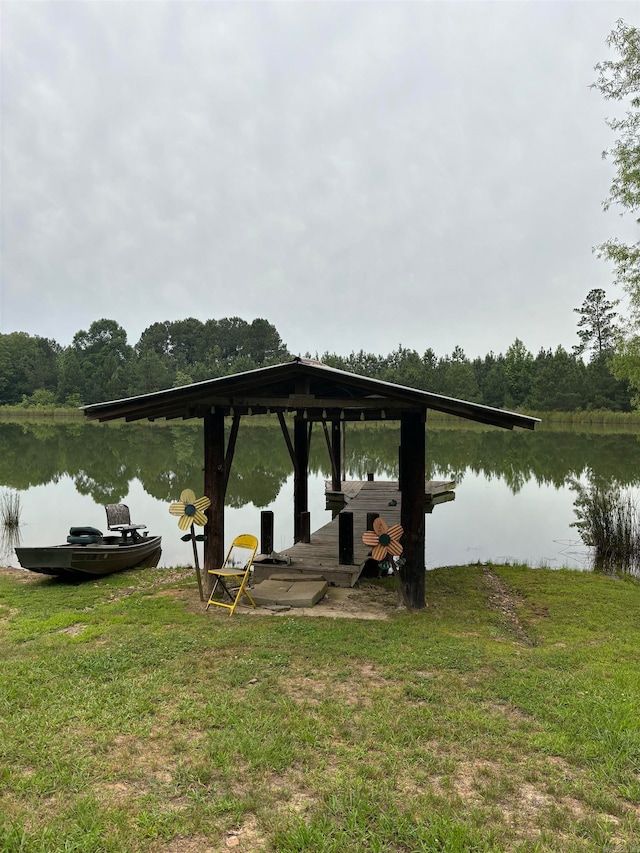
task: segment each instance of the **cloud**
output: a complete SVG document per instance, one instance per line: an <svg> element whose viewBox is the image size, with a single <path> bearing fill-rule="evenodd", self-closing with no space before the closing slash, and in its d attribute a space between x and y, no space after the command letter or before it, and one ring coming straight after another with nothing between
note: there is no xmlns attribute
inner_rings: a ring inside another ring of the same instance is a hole
<svg viewBox="0 0 640 853"><path fill-rule="evenodd" d="M449 353L459 343L470 356L505 350L517 335L532 349L575 343L575 308L592 287L609 287L610 271L591 254L592 245L628 226L601 209L612 173L599 154L612 141L604 120L609 108L590 87L594 64L607 56L605 40L617 17L630 17L632 3L242 3L7 3L4 7L2 119L3 137L1 332L23 330L68 343L75 332L104 315L122 323L133 343L151 322L184 317L263 316L275 324L292 351L388 351L398 345Z"/></svg>

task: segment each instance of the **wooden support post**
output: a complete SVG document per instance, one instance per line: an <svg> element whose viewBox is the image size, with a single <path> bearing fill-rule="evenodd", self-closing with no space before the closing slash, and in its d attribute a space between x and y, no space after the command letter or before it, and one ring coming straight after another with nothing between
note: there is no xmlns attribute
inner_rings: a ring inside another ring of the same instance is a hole
<svg viewBox="0 0 640 853"><path fill-rule="evenodd" d="M300 541L303 543L310 543L311 529L311 516L310 512L306 511L301 513L300 520Z"/></svg>
<svg viewBox="0 0 640 853"><path fill-rule="evenodd" d="M332 491L339 492L341 488L341 481L343 461L341 434L341 424L339 420L334 420L331 424L331 442L333 454L332 471Z"/></svg>
<svg viewBox="0 0 640 853"><path fill-rule="evenodd" d="M294 469L296 468L297 462L294 447L290 436L288 427L283 412L278 411L277 415L285 441Z"/></svg>
<svg viewBox="0 0 640 853"><path fill-rule="evenodd" d="M234 415L225 455L225 495L227 489L237 438L240 422L241 415Z"/></svg>
<svg viewBox="0 0 640 853"><path fill-rule="evenodd" d="M271 554L273 550L274 520L274 513L270 510L265 510L261 512L261 540L261 554Z"/></svg>
<svg viewBox="0 0 640 853"><path fill-rule="evenodd" d="M208 598L212 587L212 579L207 573L209 569L220 567L224 559L224 513L226 482L224 416L222 412L215 412L204 416L204 484L205 494L211 499L211 505L207 513L207 523L204 528L204 578L205 592Z"/></svg>
<svg viewBox="0 0 640 853"><path fill-rule="evenodd" d="M402 541L405 562L400 573L411 607L422 610L425 606L425 422L423 412L402 412L401 419L401 440L399 464L402 486L401 524L404 530Z"/></svg>
<svg viewBox="0 0 640 853"><path fill-rule="evenodd" d="M334 444L332 439L332 435L330 436L326 421L323 419L322 424L324 433L331 467L332 485L332 491L336 492L340 491L340 485L339 466L336 462L336 457L334 451Z"/></svg>
<svg viewBox="0 0 640 853"><path fill-rule="evenodd" d="M354 535L353 512L342 512L339 515L339 565L353 565L354 559Z"/></svg>
<svg viewBox="0 0 640 853"><path fill-rule="evenodd" d="M308 511L308 432L307 421L300 415L296 415L294 422L294 450L295 460L294 483L294 542L301 541L301 514Z"/></svg>

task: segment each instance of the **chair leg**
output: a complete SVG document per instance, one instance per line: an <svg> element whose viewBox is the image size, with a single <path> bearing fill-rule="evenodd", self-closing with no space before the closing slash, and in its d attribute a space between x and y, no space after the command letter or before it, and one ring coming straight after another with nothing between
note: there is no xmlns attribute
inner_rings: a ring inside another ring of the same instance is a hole
<svg viewBox="0 0 640 853"><path fill-rule="evenodd" d="M242 581L232 608L230 615L232 615L240 599L243 594L248 598L253 608L255 609L256 605L246 588L247 577L245 576Z"/></svg>
<svg viewBox="0 0 640 853"><path fill-rule="evenodd" d="M208 609L210 604L220 604L214 600L215 593L220 585L222 588L222 595L226 594L233 603L234 597L229 590L224 581L220 576L217 576L206 606L206 609Z"/></svg>
<svg viewBox="0 0 640 853"><path fill-rule="evenodd" d="M218 575L216 579L210 595L205 609L208 610L210 605L225 607L230 609L230 615L232 615L238 603L240 597L243 592L249 598L254 608L256 606L244 587L247 579L243 578L237 589L229 588L222 577ZM215 593L220 585L222 588L222 597L226 594L232 604L227 604L222 601L214 600ZM229 576L228 580L238 577L243 576Z"/></svg>

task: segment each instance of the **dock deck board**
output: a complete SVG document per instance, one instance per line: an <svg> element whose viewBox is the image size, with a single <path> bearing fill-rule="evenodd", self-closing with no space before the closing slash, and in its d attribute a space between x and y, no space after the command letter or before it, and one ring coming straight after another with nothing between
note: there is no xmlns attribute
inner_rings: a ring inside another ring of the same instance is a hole
<svg viewBox="0 0 640 853"><path fill-rule="evenodd" d="M376 513L386 521L389 526L400 523L401 511L401 494L397 481L344 481L340 493L332 492L329 483L326 491L328 500L339 496L345 504L341 511L353 513L354 543L354 564L349 566L339 565L338 546L339 513L328 523L311 534L309 543L297 542L284 551L292 561L287 567L285 571L303 574L321 572L331 585L350 587L356 583L366 560L370 556L371 548L362 543L362 536L366 529L367 513ZM259 563L254 565L254 582L259 582L284 569L282 565ZM452 481L434 481L425 484L425 497L444 494L451 491L455 485Z"/></svg>

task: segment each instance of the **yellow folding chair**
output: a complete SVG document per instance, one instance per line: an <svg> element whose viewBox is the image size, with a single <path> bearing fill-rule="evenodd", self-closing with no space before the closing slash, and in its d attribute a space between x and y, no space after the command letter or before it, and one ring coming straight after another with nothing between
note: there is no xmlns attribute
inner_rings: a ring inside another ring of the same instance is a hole
<svg viewBox="0 0 640 853"><path fill-rule="evenodd" d="M212 605L223 607L230 610L231 617L242 595L246 597L255 609L256 605L246 588L252 565L258 546L258 539L250 534L243 534L236 537L231 544L221 568L208 570L208 574L215 576L215 582L205 609ZM214 600L214 596L219 589L222 596L226 595L230 599L231 603L220 600Z"/></svg>

